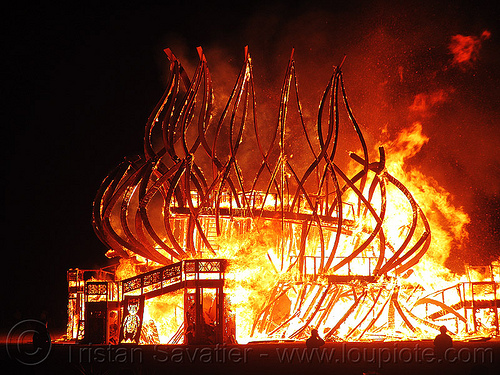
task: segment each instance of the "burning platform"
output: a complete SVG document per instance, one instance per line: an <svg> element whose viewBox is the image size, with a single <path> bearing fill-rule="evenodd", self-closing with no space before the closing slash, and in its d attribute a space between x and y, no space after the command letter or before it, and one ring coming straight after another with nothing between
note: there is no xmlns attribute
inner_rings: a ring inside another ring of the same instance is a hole
<svg viewBox="0 0 500 375"><path fill-rule="evenodd" d="M191 79L171 51L166 49L170 73L165 93L151 114L145 128L144 155L126 159L105 178L94 201L93 220L95 232L109 250L107 256L116 260L115 266L92 271L75 269L68 271L69 293L68 339L105 344L244 343L257 340L304 340L315 327L327 341L415 340L434 337L443 324L458 338L498 335L498 295L500 268L496 263L478 271L471 266L463 277L441 277L444 272L434 261L444 243L443 229L427 214L434 209L417 202L430 191L410 180L408 188L402 165L405 156L391 154L385 147L369 148L348 101L340 64L334 68L320 102L316 122L312 127L300 104L293 51L287 66L275 122L262 126L258 115L250 53L245 49L245 61L224 107L215 104L208 63L200 47L198 67ZM410 139L419 135L417 124ZM434 280L440 287L428 289ZM439 233L433 241L430 230Z"/></svg>

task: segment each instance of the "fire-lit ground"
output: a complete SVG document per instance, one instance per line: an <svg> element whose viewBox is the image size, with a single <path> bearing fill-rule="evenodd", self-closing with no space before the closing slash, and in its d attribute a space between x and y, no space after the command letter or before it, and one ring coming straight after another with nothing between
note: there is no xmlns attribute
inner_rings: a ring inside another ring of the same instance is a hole
<svg viewBox="0 0 500 375"><path fill-rule="evenodd" d="M56 374L168 374L172 373L189 374L195 373L204 374L274 374L278 373L297 374L306 374L315 372L333 374L472 374L496 374L500 366L500 343L497 339L480 342L455 342L453 349L448 350L448 361L438 361L433 355L433 346L431 341L403 341L391 343L367 342L328 343L320 349L306 350L304 342L286 343L251 343L244 345L212 345L208 346L160 345L156 346L148 345L83 345L54 343L46 359L41 363L34 365L20 363L13 344L6 353L6 347L2 345L0 355L3 373ZM35 355L29 359L37 359Z"/></svg>

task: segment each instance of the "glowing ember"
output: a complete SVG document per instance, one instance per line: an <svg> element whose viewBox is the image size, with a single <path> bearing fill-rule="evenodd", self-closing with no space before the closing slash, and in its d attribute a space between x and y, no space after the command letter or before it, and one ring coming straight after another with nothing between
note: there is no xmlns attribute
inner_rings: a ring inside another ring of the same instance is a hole
<svg viewBox="0 0 500 375"><path fill-rule="evenodd" d="M489 275L469 273L469 280L452 275L443 265L453 242L466 236L467 214L450 203L449 194L434 181L418 171L405 168L405 161L415 155L428 140L417 122L379 149L370 149L348 103L340 64L334 68L320 102L315 134L309 134L300 103L293 51L286 69L277 117L274 123L258 124L250 54L245 50L245 61L224 109L216 111L207 61L199 48L200 62L191 80L170 50L166 50L171 69L166 91L147 122L143 157L125 160L104 180L94 203L93 221L96 233L110 249L107 255L121 260L112 277L87 279L77 271L71 271L68 336L82 338L82 321L95 322L97 303L106 301L107 342L136 338L138 343L219 342L246 342L257 339L304 339L314 327L327 340L415 339L434 336L443 323L456 335L489 334L498 329L497 297L498 267L491 265ZM445 100L446 92L416 98L410 110L423 112ZM341 145L348 143L352 153ZM221 259L228 259L227 269Z"/></svg>

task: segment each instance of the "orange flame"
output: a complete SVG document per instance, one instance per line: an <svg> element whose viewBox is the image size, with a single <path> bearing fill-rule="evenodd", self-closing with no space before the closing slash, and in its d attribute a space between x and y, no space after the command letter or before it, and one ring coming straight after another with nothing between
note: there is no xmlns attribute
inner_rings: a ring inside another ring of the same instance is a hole
<svg viewBox="0 0 500 375"><path fill-rule="evenodd" d="M296 78L292 52L282 93L276 139L280 136L279 149L264 152L258 142L262 163L251 189L247 189L240 171L252 153L236 158L238 147L243 144L247 104L254 102L251 60L246 50L245 63L226 108L233 108L229 125L230 156L225 167L216 151L217 141L226 117L224 110L214 139L209 142L210 108L212 96L210 77L204 55L200 51L200 64L193 84L186 88L190 98L178 115L182 126L163 132L164 147L160 150L152 139L153 129L160 126L160 113L177 104L178 81L188 82L176 59L167 51L174 73L170 87L148 123L145 141L146 160L121 164L99 191L94 210L95 232L119 254L131 258L121 261L115 276L122 279L174 261L192 258L227 258L229 262L224 290L235 318L237 341L241 343L258 338L304 338L313 327L324 333L327 339L364 339L383 334L386 339L432 337L438 323L457 318L454 332L467 333L467 321L461 314L432 297L435 290L443 287L442 297L454 292L461 277L453 274L444 265L452 247L467 237L466 226L470 219L463 209L454 205L452 196L433 179L407 164L429 141L420 122L415 122L378 150L378 158L369 158L370 151L347 102L340 67L336 67L321 103L318 124L326 116L323 110L329 106L328 127L318 131L319 153L309 144L314 160L301 179L295 174L303 165L286 147L288 98ZM144 310L144 319L150 321L151 335L163 343L180 332L182 301L180 294L148 301ZM354 126L362 151L351 155L350 177L334 162L338 126L346 117L339 114L336 99L340 94L343 99L349 120ZM490 36L484 33L480 38L455 36L451 48L459 64L475 61L482 41ZM451 89L416 95L410 111L424 117L429 115L432 108L446 102ZM194 160L200 153L212 161L213 180L205 184L202 168ZM203 99L196 127L188 128L199 94ZM270 176L266 194L255 187L262 170ZM178 130L182 135L183 149L173 147ZM308 184L312 184L315 169L318 188L307 191ZM459 301L466 298L464 283ZM435 319L426 307L434 308ZM235 118L242 125L234 128ZM195 153L201 143L204 149ZM127 208L133 215L124 215ZM195 138L192 148L187 144ZM256 141L258 132L254 123Z"/></svg>
<svg viewBox="0 0 500 375"><path fill-rule="evenodd" d="M463 208L454 206L451 194L439 186L438 182L429 176L425 175L416 168L407 168L404 162L415 156L430 139L422 131L422 123L416 122L410 127L402 130L395 139L387 145L388 151L388 159L386 164L388 171L407 186L424 211L431 225L433 239L430 247L426 254L414 268L415 273L419 274L419 282L426 284L430 288L441 286L447 281L451 281L455 278L443 264L449 256L453 241L461 242L467 238L466 226L470 220Z"/></svg>

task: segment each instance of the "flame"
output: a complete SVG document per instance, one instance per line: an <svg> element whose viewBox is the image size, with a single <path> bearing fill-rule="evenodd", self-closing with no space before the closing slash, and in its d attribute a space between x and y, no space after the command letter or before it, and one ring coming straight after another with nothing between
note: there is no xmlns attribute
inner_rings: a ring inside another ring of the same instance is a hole
<svg viewBox="0 0 500 375"><path fill-rule="evenodd" d="M244 65L216 129L211 133L207 129L214 124L210 110L212 95L210 77L205 57L199 48L200 62L192 85L170 50L166 50L173 70L170 85L146 125L145 158L123 162L104 181L94 203L94 226L98 235L121 259L115 275L119 281L182 259L225 258L229 260L225 282L226 316L234 316L237 342L242 343L257 339L304 339L314 327L331 340L371 340L377 337L392 339L433 337L441 324L451 324L456 335L468 334L471 324L478 333L485 324L463 317L457 310L466 309L465 300L475 295L471 281L487 277L469 270L468 276L455 274L444 266L453 246L459 246L467 237L468 216L463 209L454 205L451 194L409 162L430 142L420 122L415 122L378 149L378 158L373 158L348 105L340 67L336 67L321 102L316 146L310 140L303 122L303 132L311 152L310 159L288 149L287 111L293 112L287 97L295 95L301 122L298 91L291 95L296 78L292 51L282 92L279 118L274 140L266 153L260 142L251 150L247 140L258 140L257 123L249 126L256 113L251 60L246 49ZM144 343L178 342L183 333L183 293L174 293L146 301L144 309ZM352 158L346 172L338 166L337 132L344 120L353 125L361 148ZM431 109L449 100L450 89L418 94L409 110L423 118L429 117ZM457 44L450 47L460 64L475 59L480 46L475 39L454 38ZM214 296L203 291L204 322L214 322ZM251 188L245 181L249 160L260 168ZM476 294L491 301L493 292L484 288ZM219 136L229 135L229 145L220 147ZM153 139L160 126L164 137L160 142ZM247 151L244 157L236 156L238 149ZM257 183L268 187L266 192L258 190ZM336 101L340 96L344 100L343 108ZM256 133L247 138L249 128ZM490 319L483 310L483 321ZM186 85L179 91L179 81ZM190 95L179 95L183 89Z"/></svg>
<svg viewBox="0 0 500 375"><path fill-rule="evenodd" d="M251 340L270 338L269 332L254 330L263 307L269 302L277 288L300 278L295 269L290 272L286 272L293 260L285 259L282 265L279 246L289 246L298 234L291 231L285 233L275 222L244 219L235 219L225 224L222 235L217 240L217 254L212 256L231 259L226 274L225 292L232 312L236 318L236 338L239 343L245 343ZM466 239L467 233L465 229L469 218L462 208L454 207L450 194L440 187L437 182L417 169L407 167L407 162L421 151L429 139L423 132L422 123L416 122L411 126L404 129L391 141L385 144L388 154L386 165L387 171L408 187L430 221L433 233L433 242L423 259L413 268L413 272L404 282L394 280L370 286L371 294L383 291L373 310L387 308L384 303L399 284L418 284L428 291L446 287L462 279L451 272L444 265L454 241ZM159 329L159 343L168 343L182 323L182 293L175 295L165 295L146 302L144 313L144 322L153 321ZM411 217L411 207L396 188L388 187L388 213L383 227L387 240L395 249L401 244L407 232L408 217ZM342 235L338 251L338 257L347 256L355 245L363 240L376 224L372 217L367 215L353 226L351 235ZM292 320L285 332L279 334L286 336L300 328L307 314L316 301L315 296L325 291L326 285L314 283L307 286L306 297L301 302L297 318ZM121 259L116 274L119 279L135 276L149 263L145 258L135 256L128 259ZM291 290L281 297L281 317L277 307L274 319L278 321L288 317L288 312L298 308L300 290ZM368 304L348 318L338 330L337 337L344 337L355 331L359 318L371 311ZM354 207L359 204L356 194L350 192L345 199L347 210L346 217L354 219L356 215ZM350 264L349 272L355 275L367 274L367 259L358 259ZM319 236L312 236L307 243L308 254L315 255L319 245ZM337 311L347 311L352 303L350 298L340 298L335 306ZM417 326L415 337L427 337L434 334L434 330ZM268 195L264 207L275 207L278 203L275 197ZM336 322L333 315L322 324L324 332ZM363 254L374 255L377 246L373 246ZM317 270L309 264L308 273L312 274ZM379 331L389 335L395 335L385 328ZM333 235L328 242L328 250L333 246ZM381 197L376 195L373 199L374 206ZM246 226L245 232L241 232L242 226ZM338 272L347 272L343 267ZM229 206L229 201L221 204Z"/></svg>
<svg viewBox="0 0 500 375"><path fill-rule="evenodd" d="M183 291L178 291L174 293L165 294L161 296L146 300L144 308L143 322L155 327L158 333L157 343L152 339L148 344L168 344L177 331L182 325L184 320L183 297Z"/></svg>
<svg viewBox="0 0 500 375"><path fill-rule="evenodd" d="M231 260L227 269L225 290L236 318L237 329L236 336L238 342L245 343L251 339L251 333L255 318L269 296L270 291L280 277L273 261L276 257L276 250L278 231L269 224L254 225L254 227L243 235L238 234L235 230L229 230L218 240L220 248L217 255Z"/></svg>
<svg viewBox="0 0 500 375"><path fill-rule="evenodd" d="M454 206L451 194L442 188L435 179L425 175L416 168L408 168L405 163L419 152L430 139L422 131L422 123L417 122L408 128L404 129L397 135L396 139L387 145L388 157L386 164L388 171L404 184L412 193L414 197L422 208L431 225L433 239L429 249L422 259L413 269L419 276L419 281L431 290L456 280L456 276L451 274L444 264L449 255L454 241L463 242L468 236L466 226L471 220L463 208Z"/></svg>

